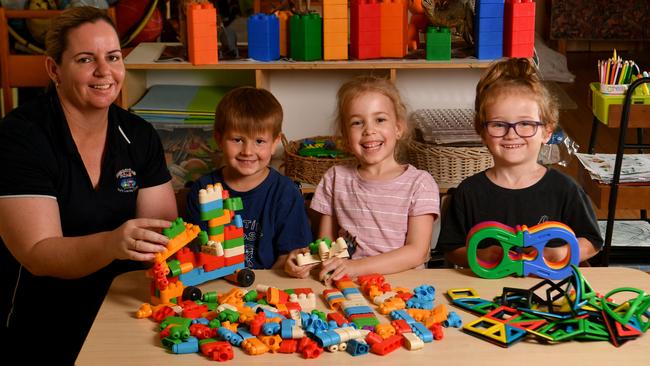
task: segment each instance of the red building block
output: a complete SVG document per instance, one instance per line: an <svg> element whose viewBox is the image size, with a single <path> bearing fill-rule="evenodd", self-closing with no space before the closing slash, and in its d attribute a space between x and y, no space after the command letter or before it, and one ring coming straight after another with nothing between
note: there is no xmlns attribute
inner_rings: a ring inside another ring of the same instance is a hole
<svg viewBox="0 0 650 366"><path fill-rule="evenodd" d="M504 26L503 55L507 57L533 57L535 24L535 4L533 0L506 0L504 14Z"/></svg>
<svg viewBox="0 0 650 366"><path fill-rule="evenodd" d="M380 32L380 27L381 23L380 16L380 3L376 0L353 0L350 6L350 57L358 59L366 59L379 58L381 49Z"/></svg>

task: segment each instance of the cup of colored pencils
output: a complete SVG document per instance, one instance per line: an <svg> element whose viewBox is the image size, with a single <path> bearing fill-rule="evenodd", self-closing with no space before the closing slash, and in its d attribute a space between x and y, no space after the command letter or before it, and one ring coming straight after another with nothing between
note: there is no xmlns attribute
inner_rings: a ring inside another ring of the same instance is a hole
<svg viewBox="0 0 650 366"><path fill-rule="evenodd" d="M604 94L625 94L633 76L635 77L641 73L640 68L631 60L624 60L619 56L617 56L616 50L614 50L613 57L606 60L598 60L598 71L600 86L600 91Z"/></svg>

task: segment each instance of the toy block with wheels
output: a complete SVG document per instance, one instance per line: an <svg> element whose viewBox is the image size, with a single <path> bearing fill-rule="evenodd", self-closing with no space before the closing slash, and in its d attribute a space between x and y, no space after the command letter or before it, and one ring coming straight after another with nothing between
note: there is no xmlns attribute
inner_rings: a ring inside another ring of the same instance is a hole
<svg viewBox="0 0 650 366"><path fill-rule="evenodd" d="M506 0L505 6L504 23L504 36L503 47L504 56L509 57L522 57L527 58L533 56L534 44L535 22L535 2L532 0Z"/></svg>
<svg viewBox="0 0 650 366"><path fill-rule="evenodd" d="M208 232L203 231L196 225L184 222L181 218L177 218L170 227L162 231L169 239L166 250L156 255L154 265L147 275L153 278L151 289L151 300L152 304L177 303L189 296L200 297L200 289L192 287L219 278L224 278L243 287L249 287L255 280L254 272L245 267L243 221L235 212L244 208L240 197L229 197L228 191L223 189L221 184L210 185L199 191L199 200L201 219L208 222Z"/></svg>

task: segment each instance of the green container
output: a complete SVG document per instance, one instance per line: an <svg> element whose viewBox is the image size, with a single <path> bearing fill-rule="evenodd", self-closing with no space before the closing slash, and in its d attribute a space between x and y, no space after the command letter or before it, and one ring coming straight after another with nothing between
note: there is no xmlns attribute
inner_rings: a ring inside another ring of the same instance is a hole
<svg viewBox="0 0 650 366"><path fill-rule="evenodd" d="M620 121L625 95L611 95L605 94L600 91L600 83L596 82L591 82L590 87L593 113L599 121L612 127L616 127L620 126ZM639 86L634 91L631 108L630 123L637 119L637 114L642 115L648 115L645 113L650 112L650 95L643 94L643 86Z"/></svg>
<svg viewBox="0 0 650 366"><path fill-rule="evenodd" d="M321 60L323 51L322 42L322 20L319 14L314 13L303 15L295 15L291 16L289 24L290 34L290 57L297 61L306 61Z"/></svg>
<svg viewBox="0 0 650 366"><path fill-rule="evenodd" d="M427 28L426 37L426 60L451 60L451 34L449 28L445 27L433 27L431 26Z"/></svg>

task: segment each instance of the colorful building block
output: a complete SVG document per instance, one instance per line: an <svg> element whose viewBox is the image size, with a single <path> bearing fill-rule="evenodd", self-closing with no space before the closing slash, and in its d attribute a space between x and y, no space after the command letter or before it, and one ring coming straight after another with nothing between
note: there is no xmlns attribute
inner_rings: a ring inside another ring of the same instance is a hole
<svg viewBox="0 0 650 366"><path fill-rule="evenodd" d="M535 16L535 9L536 5L533 0L506 0L505 6L504 23L504 41L503 45L504 56L509 57L532 57L534 50Z"/></svg>
<svg viewBox="0 0 650 366"><path fill-rule="evenodd" d="M187 29L188 57L190 62L194 65L199 65L214 64L218 63L217 28L216 24L217 20L217 12L211 2L197 3L192 2L187 5L186 14L187 12Z"/></svg>
<svg viewBox="0 0 650 366"><path fill-rule="evenodd" d="M259 13L249 17L247 22L248 38L248 51L249 57L259 61L271 61L279 59L280 55L280 46L279 42L280 36L280 22L278 17L273 14L268 15Z"/></svg>
<svg viewBox="0 0 650 366"><path fill-rule="evenodd" d="M503 29L504 7L504 0L477 0L475 8L475 24L476 46L476 57L480 60L491 59L495 59L503 57Z"/></svg>
<svg viewBox="0 0 650 366"><path fill-rule="evenodd" d="M291 58L297 61L313 61L322 59L322 46L323 42L322 31L322 20L319 14L315 13L302 15L298 14L294 15L290 18L290 52Z"/></svg>
<svg viewBox="0 0 650 366"><path fill-rule="evenodd" d="M380 56L386 58L403 58L407 52L407 33L408 25L407 0L383 0L380 4Z"/></svg>
<svg viewBox="0 0 650 366"><path fill-rule="evenodd" d="M380 29L381 25L380 10L380 3L376 0L353 0L350 6L350 57L357 59L371 59L381 57L381 52Z"/></svg>
<svg viewBox="0 0 650 366"><path fill-rule="evenodd" d="M451 34L449 28L445 27L427 27L426 38L426 60L451 60Z"/></svg>
<svg viewBox="0 0 650 366"><path fill-rule="evenodd" d="M347 0L323 0L323 60L348 60L348 7Z"/></svg>

